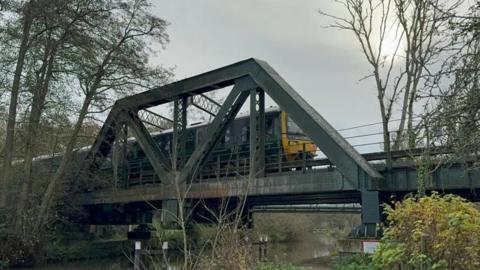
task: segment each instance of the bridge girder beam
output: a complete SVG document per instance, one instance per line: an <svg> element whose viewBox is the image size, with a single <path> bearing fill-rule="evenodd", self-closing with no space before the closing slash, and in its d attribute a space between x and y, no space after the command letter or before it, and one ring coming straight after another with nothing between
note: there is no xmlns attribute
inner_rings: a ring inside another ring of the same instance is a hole
<svg viewBox="0 0 480 270"><path fill-rule="evenodd" d="M189 178L193 178L201 166L206 160L218 141L225 132L228 125L235 117L246 100L249 94L248 90L255 87L255 85L252 80L247 77L243 78L240 78L236 81L235 86L227 97L222 107L214 119L208 131L204 142L196 148L185 165L185 166L181 172L180 181L185 182L189 180Z"/></svg>
<svg viewBox="0 0 480 270"><path fill-rule="evenodd" d="M202 74L143 92L117 101L111 114L121 110L137 112L139 110L166 103L181 97L183 98L204 93L234 84L242 77L248 77L255 83L254 88L259 88L271 97L282 109L286 111L297 124L318 146L345 177L360 189L372 189L376 187L366 186L367 178L377 180L382 179L381 175L319 114L276 72L265 62L255 59L249 59ZM108 139L105 133L101 133L97 139L101 142ZM96 148L92 148L92 153L99 150ZM115 124L107 121L105 125ZM229 106L224 103L222 107Z"/></svg>
<svg viewBox="0 0 480 270"><path fill-rule="evenodd" d="M161 180L165 180L165 176L167 176L171 169L172 164L166 155L159 147L153 139L144 125L138 116L137 112L131 111L127 111L122 113L121 118L123 118L129 126L148 159L149 160L157 175Z"/></svg>
<svg viewBox="0 0 480 270"><path fill-rule="evenodd" d="M174 116L173 129L173 137L172 144L173 148L172 159L172 170L176 171L181 170L185 161L186 150L187 130L187 113L188 101L186 97L177 97L174 101L174 105L173 112Z"/></svg>
<svg viewBox="0 0 480 270"><path fill-rule="evenodd" d="M264 162L264 138L265 134L264 111L264 94L269 95L297 124L314 142L350 184L360 191L375 190L378 182L382 177L352 146L267 63L256 59L248 59L237 63L202 74L143 92L117 101L107 119L88 156L89 168L98 168L99 160L105 157L115 139L115 131L118 127L118 120L123 115L129 123L158 176L173 179L161 179L165 182L175 181L185 183L189 177L194 177L199 168L213 150L226 128L233 120L249 94L251 98L250 108L252 115L250 119L250 160L250 178L261 176ZM186 124L186 109L188 99L196 95L202 95L207 92L233 85L233 90L216 115L208 134L207 140L196 149L188 161L184 159L184 148ZM174 134L173 159L170 163L150 136L138 117L138 111L166 103L174 100Z"/></svg>
<svg viewBox="0 0 480 270"><path fill-rule="evenodd" d="M250 151L250 173L249 177L252 178L264 176L265 168L265 94L263 90L259 88L250 90Z"/></svg>

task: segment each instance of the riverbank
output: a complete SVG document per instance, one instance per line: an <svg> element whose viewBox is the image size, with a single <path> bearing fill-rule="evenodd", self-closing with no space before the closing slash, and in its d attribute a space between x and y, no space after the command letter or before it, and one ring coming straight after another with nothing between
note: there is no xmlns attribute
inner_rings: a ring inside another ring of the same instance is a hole
<svg viewBox="0 0 480 270"><path fill-rule="evenodd" d="M331 253L336 254L338 240L347 236L350 231L360 220L358 215L352 214L288 213L256 213L254 217L255 228L249 232L253 242L257 241L256 237L268 237L266 260L273 262L286 263L312 270L323 270L330 269ZM75 243L70 243L68 247L59 247L49 251L50 265L34 267L28 269L49 270L63 269L82 270L90 269L95 270L105 270L130 269L131 263L128 259L132 257L133 241L117 239L125 233L117 232L109 237L117 240L100 242L106 250L97 250L98 242L94 243L97 247L93 249L93 241L89 249L98 251L92 252L83 252ZM210 226L201 225L194 232L197 238L201 238L201 242L207 241L214 228ZM167 237L173 249L177 248L179 234L174 231L166 231L161 238ZM105 238L104 232L112 233L107 227L103 228L99 225L96 229L96 238ZM122 248L117 248L117 252L111 252L115 249L110 245L120 240ZM254 245L251 251L252 256L258 256L258 247ZM101 254L107 254L102 260ZM172 269L176 269L173 265Z"/></svg>

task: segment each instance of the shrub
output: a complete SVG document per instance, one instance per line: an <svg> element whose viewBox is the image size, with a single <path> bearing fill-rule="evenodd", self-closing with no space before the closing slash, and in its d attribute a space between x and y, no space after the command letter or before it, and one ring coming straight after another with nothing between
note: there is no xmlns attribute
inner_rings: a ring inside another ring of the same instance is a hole
<svg viewBox="0 0 480 270"><path fill-rule="evenodd" d="M333 262L331 266L332 270L378 270L378 268L374 267L371 258L371 256L367 254L353 254L355 255L343 256L339 257L338 259Z"/></svg>
<svg viewBox="0 0 480 270"><path fill-rule="evenodd" d="M8 261L4 261L0 260L0 270L9 269L9 263Z"/></svg>
<svg viewBox="0 0 480 270"><path fill-rule="evenodd" d="M217 233L215 246L211 246L211 250L201 255L198 259L198 264L194 269L223 270L236 270L253 269L256 263L256 259L252 252L253 249L252 244L246 236L246 231L242 230L236 230L233 228L228 227L221 230Z"/></svg>
<svg viewBox="0 0 480 270"><path fill-rule="evenodd" d="M291 264L281 263L275 263L269 262L267 263L263 263L258 266L257 266L256 270L301 270L304 268L297 267Z"/></svg>
<svg viewBox="0 0 480 270"><path fill-rule="evenodd" d="M7 269L7 266L11 267L18 266L25 266L29 267L34 265L36 260L36 255L39 252L38 243L32 239L27 239L14 236L2 236L0 239L0 269Z"/></svg>
<svg viewBox="0 0 480 270"><path fill-rule="evenodd" d="M386 207L387 221L388 225L378 249L373 256L373 261L380 269L398 269L399 265L403 269L418 269L421 264L426 269L480 269L480 213L473 204L458 196L452 195L439 196L436 192L431 195L419 198L408 198L401 202L394 203L394 207Z"/></svg>

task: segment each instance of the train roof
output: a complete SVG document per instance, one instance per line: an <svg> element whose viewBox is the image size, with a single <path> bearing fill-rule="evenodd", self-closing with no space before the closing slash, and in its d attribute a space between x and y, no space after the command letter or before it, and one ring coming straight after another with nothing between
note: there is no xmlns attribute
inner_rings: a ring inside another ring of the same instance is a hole
<svg viewBox="0 0 480 270"><path fill-rule="evenodd" d="M63 155L63 152L59 152L52 154L40 155L33 158L34 162L51 159L52 158L56 158ZM196 128L208 125L214 120L207 120L202 122L195 122L187 125L187 129L192 128ZM277 106L270 106L265 109L265 113L281 112L281 109ZM156 136L162 134L167 134L173 132L173 128L165 130L156 132L150 132L151 136ZM75 152L85 152L89 150L92 146L86 146L74 149ZM244 112L237 115L236 119L240 119L249 117L250 113L248 112ZM133 137L129 137L127 140L130 142L134 142L137 140ZM19 164L24 160L20 159L13 162L13 164Z"/></svg>
<svg viewBox="0 0 480 270"><path fill-rule="evenodd" d="M204 126L211 124L214 120L205 120L207 121L199 122L195 122L187 125L186 129L191 128L196 128ZM276 106L271 106L266 108L265 109L265 113L268 113L281 112L280 108ZM156 135L173 132L173 128L172 128L161 131L149 133L152 135ZM246 118L250 116L250 112L245 112L238 114L235 118L235 119L239 119Z"/></svg>

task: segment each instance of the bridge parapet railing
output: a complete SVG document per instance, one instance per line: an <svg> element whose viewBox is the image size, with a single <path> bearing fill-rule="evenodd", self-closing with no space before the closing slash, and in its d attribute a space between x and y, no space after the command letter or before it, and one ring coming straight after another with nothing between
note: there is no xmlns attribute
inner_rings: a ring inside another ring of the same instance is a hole
<svg viewBox="0 0 480 270"><path fill-rule="evenodd" d="M270 147L265 157L265 166L263 170L266 175L286 173L308 173L316 170L328 168L333 169L335 167L323 154L318 148L316 151L301 151L294 154L289 154L284 152L282 147ZM203 166L193 181L195 182L206 181L218 181L225 178L248 177L250 172L249 150L238 150L238 147L236 151L224 152L216 152L212 156ZM122 187L127 187L135 185L154 184L161 183L149 161L145 158L133 160L128 163L128 171L126 179L122 179L123 183L117 183ZM392 157L396 160L408 160L412 157L422 155L425 149L412 149L410 150L392 151ZM387 159L387 153L383 152L375 152L362 155L369 161L375 161L382 164ZM439 148L431 151L434 155L445 154L451 152L446 149ZM305 145L304 149L308 148Z"/></svg>

